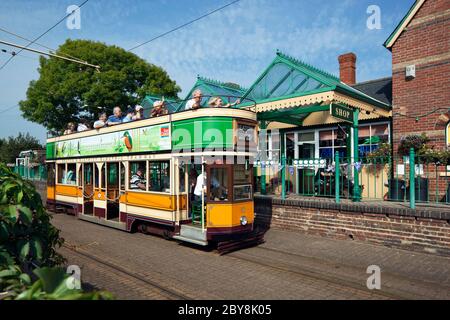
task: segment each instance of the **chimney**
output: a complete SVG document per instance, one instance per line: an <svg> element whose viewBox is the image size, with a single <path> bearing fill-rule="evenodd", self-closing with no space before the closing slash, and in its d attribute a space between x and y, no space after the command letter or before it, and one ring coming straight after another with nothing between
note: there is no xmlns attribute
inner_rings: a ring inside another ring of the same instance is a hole
<svg viewBox="0 0 450 320"><path fill-rule="evenodd" d="M338 58L340 67L340 80L345 83L349 85L353 85L356 84L356 62L357 58L355 54L353 53L347 53L342 55L341 54Z"/></svg>

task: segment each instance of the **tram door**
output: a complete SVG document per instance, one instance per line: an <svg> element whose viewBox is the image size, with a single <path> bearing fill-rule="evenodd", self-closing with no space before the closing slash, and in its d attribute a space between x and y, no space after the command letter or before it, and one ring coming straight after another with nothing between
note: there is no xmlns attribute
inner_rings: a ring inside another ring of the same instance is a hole
<svg viewBox="0 0 450 320"><path fill-rule="evenodd" d="M107 203L106 216L106 220L119 221L120 205L119 207L120 191L120 177L119 168L120 162L112 162L110 163L106 163L106 169L105 167L106 175L106 197Z"/></svg>
<svg viewBox="0 0 450 320"><path fill-rule="evenodd" d="M93 170L94 164L92 163L86 163L82 164L82 176L83 182L82 180L83 194L83 214L88 215L93 215L94 209L94 168Z"/></svg>

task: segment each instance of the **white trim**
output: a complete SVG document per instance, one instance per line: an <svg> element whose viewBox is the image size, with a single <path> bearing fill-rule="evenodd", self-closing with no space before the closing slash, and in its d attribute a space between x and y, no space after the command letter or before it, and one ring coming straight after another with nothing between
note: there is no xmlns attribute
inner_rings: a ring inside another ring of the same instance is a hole
<svg viewBox="0 0 450 320"><path fill-rule="evenodd" d="M386 44L386 48L391 48L402 33L425 2L427 0L419 0L419 2L414 4L415 8L410 12L408 16L403 22L400 26L395 32L391 40Z"/></svg>

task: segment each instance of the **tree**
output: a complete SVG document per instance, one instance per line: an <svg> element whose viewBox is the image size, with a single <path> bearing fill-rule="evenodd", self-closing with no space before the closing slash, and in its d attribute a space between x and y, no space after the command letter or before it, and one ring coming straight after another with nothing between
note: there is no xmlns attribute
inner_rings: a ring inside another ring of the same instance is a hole
<svg viewBox="0 0 450 320"><path fill-rule="evenodd" d="M18 157L21 151L29 150L44 149L44 148L36 138L32 136L28 133L24 134L20 133L16 138L11 136L5 139L0 139L0 162L7 163L15 163L15 159Z"/></svg>
<svg viewBox="0 0 450 320"><path fill-rule="evenodd" d="M41 124L51 131L61 131L68 122L77 122L82 118L92 121L101 110L111 114L114 106L121 106L123 110L129 105L133 105L139 102L148 93L176 98L180 89L162 68L149 63L140 58L136 55L116 46L109 46L103 43L85 40L68 40L56 50L59 55L71 56L101 67L99 72L92 68L52 57L48 58L41 57L39 70L40 78L35 81L31 81L27 93L27 99L20 102L20 108L25 119Z"/></svg>
<svg viewBox="0 0 450 320"><path fill-rule="evenodd" d="M85 299L111 299L111 294L104 292L84 292L67 285L69 276L61 266L65 262L63 257L55 250L65 242L60 236L60 232L50 223L51 217L44 207L40 196L31 182L24 180L0 162L0 300L7 299L29 300L34 299L68 299L72 300Z"/></svg>

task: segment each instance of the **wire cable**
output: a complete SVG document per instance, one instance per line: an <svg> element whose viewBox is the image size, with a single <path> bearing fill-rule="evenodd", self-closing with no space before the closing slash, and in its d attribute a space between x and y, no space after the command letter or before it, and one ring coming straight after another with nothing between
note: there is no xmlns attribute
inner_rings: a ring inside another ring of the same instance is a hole
<svg viewBox="0 0 450 320"><path fill-rule="evenodd" d="M138 48L158 39L176 31L193 23L213 14L219 11L240 1L241 0L236 0L234 1L214 10L203 15L195 19L181 25L161 34L147 41L137 45L134 47L128 50L128 51L132 51Z"/></svg>
<svg viewBox="0 0 450 320"><path fill-rule="evenodd" d="M18 38L29 42L33 42L33 40L31 40L15 33L7 30L1 27L0 26L0 31L1 31L10 35L14 36ZM56 52L58 51L55 49L53 49L45 45L35 42L33 43L48 50L51 52L57 53ZM61 53L58 53L63 56L64 56L77 60L81 62L86 62L68 54L59 52Z"/></svg>
<svg viewBox="0 0 450 320"><path fill-rule="evenodd" d="M25 47L27 48L34 43L40 39L56 27L62 22L67 19L67 18L73 14L88 2L90 0L85 0L84 2L79 5L77 9L74 10L70 13L66 15L56 23L48 29L42 34L38 37L33 40L27 45ZM11 56L1 67L0 65L0 70L4 69L4 68L14 57L15 56ZM19 53L23 51L23 49L22 49L17 52Z"/></svg>
<svg viewBox="0 0 450 320"><path fill-rule="evenodd" d="M12 106L4 109L2 110L0 110L0 114L4 113L13 109L17 107L18 106L20 105L18 104L16 104Z"/></svg>

